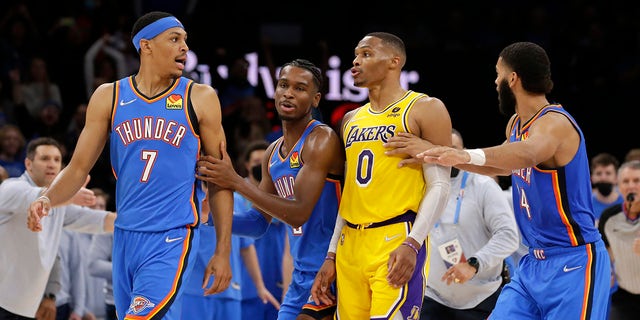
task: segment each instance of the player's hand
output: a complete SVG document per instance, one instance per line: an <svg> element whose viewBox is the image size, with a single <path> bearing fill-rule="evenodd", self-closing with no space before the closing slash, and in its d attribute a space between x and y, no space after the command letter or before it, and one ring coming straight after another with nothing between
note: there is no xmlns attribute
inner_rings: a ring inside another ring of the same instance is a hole
<svg viewBox="0 0 640 320"><path fill-rule="evenodd" d="M426 163L433 164L438 164L444 166L455 166L459 164L467 164L470 160L470 155L466 151L444 146L437 146L419 153L416 156L416 158L420 159Z"/></svg>
<svg viewBox="0 0 640 320"><path fill-rule="evenodd" d="M69 203L75 204L81 206L91 206L95 205L96 201L96 196L92 190L86 188L91 178L88 174L83 185L70 200Z"/></svg>
<svg viewBox="0 0 640 320"><path fill-rule="evenodd" d="M89 207L95 205L96 201L96 197L94 192L91 190L84 187L83 187L71 198L71 203L81 206L87 206Z"/></svg>
<svg viewBox="0 0 640 320"><path fill-rule="evenodd" d="M384 147L390 149L385 152L386 155L394 156L395 155L405 155L410 157L408 158L404 159L399 162L398 167L415 164L422 164L423 160L416 157L417 154L425 150L431 149L434 145L427 141L422 139L419 137L407 132L400 132L390 138L389 138L387 142L383 144Z"/></svg>
<svg viewBox="0 0 640 320"><path fill-rule="evenodd" d="M41 301L36 313L35 318L37 320L55 320L56 318L56 309L55 300L48 298L43 298Z"/></svg>
<svg viewBox="0 0 640 320"><path fill-rule="evenodd" d="M28 210L27 223L27 227L32 231L37 232L42 231L41 219L49 214L51 209L51 205L50 201L47 197L41 196L31 203Z"/></svg>
<svg viewBox="0 0 640 320"><path fill-rule="evenodd" d="M335 303L336 299L335 295L331 291L331 284L335 281L336 277L336 270L335 261L330 259L325 259L325 260L317 274L312 285L311 290L311 295L315 304L318 305L331 305Z"/></svg>
<svg viewBox="0 0 640 320"><path fill-rule="evenodd" d="M197 164L197 173L196 178L207 182L213 183L224 189L233 189L234 183L239 179L243 179L235 171L229 155L226 150L225 142L221 142L220 148L221 154L221 160L215 157L210 155L201 156Z"/></svg>
<svg viewBox="0 0 640 320"><path fill-rule="evenodd" d="M447 285L450 285L452 283L460 284L464 283L469 280L475 276L475 268L471 266L466 262L460 262L450 267L446 272L445 272L441 278L441 280L446 282Z"/></svg>
<svg viewBox="0 0 640 320"><path fill-rule="evenodd" d="M406 284L410 279L413 274L416 265L417 257L415 251L410 247L402 244L389 255L387 280L390 285L395 288L398 288ZM416 241L409 237L405 241L412 241L416 247L420 246Z"/></svg>
<svg viewBox="0 0 640 320"><path fill-rule="evenodd" d="M278 310L280 309L280 304L279 302L266 287L262 286L262 287L257 289L257 294L263 303L263 304L270 303Z"/></svg>
<svg viewBox="0 0 640 320"><path fill-rule="evenodd" d="M640 256L640 235L636 237L633 242L633 251L635 254Z"/></svg>
<svg viewBox="0 0 640 320"><path fill-rule="evenodd" d="M222 292L228 287L232 276L230 263L229 256L224 257L215 253L209 261L205 271L204 279L202 287L205 289L204 295L210 295ZM213 275L213 282L209 288L206 287L209 281Z"/></svg>

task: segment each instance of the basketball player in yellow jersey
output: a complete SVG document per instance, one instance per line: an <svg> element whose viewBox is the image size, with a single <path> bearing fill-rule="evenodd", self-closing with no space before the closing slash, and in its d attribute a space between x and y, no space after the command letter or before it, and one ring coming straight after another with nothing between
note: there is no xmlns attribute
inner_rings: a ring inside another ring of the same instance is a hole
<svg viewBox="0 0 640 320"><path fill-rule="evenodd" d="M383 145L390 137L400 132L410 132L428 141L451 145L451 120L445 106L439 99L404 89L400 83L401 70L407 60L403 41L395 35L381 32L367 34L356 46L352 71L355 86L369 89L369 103L344 115L341 131L347 157L344 189L335 229L326 259L312 287L312 298L318 302L328 302L336 299L328 289L332 280L337 279L337 319L418 319L426 280L424 265L426 254L423 244L428 233L440 216L448 198L450 168L437 165L398 166L403 157L386 155Z"/></svg>

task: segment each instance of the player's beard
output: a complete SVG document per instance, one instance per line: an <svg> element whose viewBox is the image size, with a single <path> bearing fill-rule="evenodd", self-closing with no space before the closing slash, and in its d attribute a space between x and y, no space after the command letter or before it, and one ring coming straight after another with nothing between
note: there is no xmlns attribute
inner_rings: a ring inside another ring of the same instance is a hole
<svg viewBox="0 0 640 320"><path fill-rule="evenodd" d="M499 84L498 92L499 108L500 112L506 116L510 116L514 114L516 109L516 99L514 94L507 82L504 78Z"/></svg>

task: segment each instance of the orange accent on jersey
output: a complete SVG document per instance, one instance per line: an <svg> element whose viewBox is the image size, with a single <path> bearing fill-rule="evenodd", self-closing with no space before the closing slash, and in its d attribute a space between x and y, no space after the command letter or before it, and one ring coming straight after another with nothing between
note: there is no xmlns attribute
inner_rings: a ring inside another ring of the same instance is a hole
<svg viewBox="0 0 640 320"><path fill-rule="evenodd" d="M585 247L587 255L587 262L585 270L585 289L583 299L583 304L580 319L587 319L590 317L586 314L590 302L589 299L593 280L591 276L592 272L593 263L593 259L592 244L586 244Z"/></svg>
<svg viewBox="0 0 640 320"><path fill-rule="evenodd" d="M115 94L114 92L114 97L111 116L110 126L109 131L113 130L114 124L114 120L116 112L116 110L118 107L118 103L120 91L120 87L119 85L121 80L119 80L115 82L114 88ZM111 170L116 180L118 179L118 175L117 174L113 168L113 166L111 166Z"/></svg>
<svg viewBox="0 0 640 320"><path fill-rule="evenodd" d="M553 187L555 200L557 209L561 219L567 230L568 235L571 241L572 246L577 246L578 242L574 232L573 228L569 222L566 214L562 205L562 197L558 181L558 176L556 170L548 170L552 175Z"/></svg>
<svg viewBox="0 0 640 320"><path fill-rule="evenodd" d="M562 108L560 105L556 104L549 104L538 111L532 118L528 120L526 124L525 124L519 129L522 131L526 130L546 109L554 107L558 107Z"/></svg>
<svg viewBox="0 0 640 320"><path fill-rule="evenodd" d="M133 82L133 76L130 76L128 79L130 87L131 87L133 93L138 97L144 101L148 103L152 103L158 101L167 96L170 92L174 91L180 82L181 78L176 79L176 80L171 87L167 89L164 93L158 96L151 99L149 99L140 94L140 93L134 85Z"/></svg>
<svg viewBox="0 0 640 320"><path fill-rule="evenodd" d="M153 318L158 312L164 308L171 298L177 294L177 284L178 280L182 277L184 272L185 262L187 258L186 256L189 251L189 249L191 242L192 232L193 232L191 228L187 228L187 233L184 239L183 243L183 247L182 254L180 260L180 264L177 269L176 274L173 279L172 288L162 301L159 302L148 314L144 316L126 315L124 320L145 320Z"/></svg>
<svg viewBox="0 0 640 320"><path fill-rule="evenodd" d="M110 128L113 128L113 122L118 104L119 97L120 91L119 87L120 80L119 80L115 82L114 89L115 90L113 103L112 110L111 119Z"/></svg>
<svg viewBox="0 0 640 320"><path fill-rule="evenodd" d="M184 110L186 118L188 121L189 127L194 135L194 136L199 137L192 125L194 123L188 111L189 100L191 96L191 94L192 84L193 80L190 80L186 86L187 88L185 95L185 99L184 106L185 106ZM199 149L201 148L199 145Z"/></svg>
<svg viewBox="0 0 640 320"><path fill-rule="evenodd" d="M279 137L276 141L277 142L274 148L272 153L275 152L278 156L281 161L283 161L288 157L292 150L296 149L297 145L305 142L303 141L297 140L296 144L289 149L288 154L283 157L280 151L281 145L282 147L283 137ZM300 165L304 165L304 160L298 157L298 161L300 161ZM314 121L309 121L306 126L305 129L309 127L313 122ZM268 158L271 159L271 157Z"/></svg>
<svg viewBox="0 0 640 320"><path fill-rule="evenodd" d="M337 199L339 207L341 199L342 188L340 180L333 179L329 178L326 178L327 181L333 183L334 183Z"/></svg>
<svg viewBox="0 0 640 320"><path fill-rule="evenodd" d="M312 304L307 304L303 305L302 309L306 309L316 311L321 311L335 306L335 304L329 305L320 305L320 306Z"/></svg>

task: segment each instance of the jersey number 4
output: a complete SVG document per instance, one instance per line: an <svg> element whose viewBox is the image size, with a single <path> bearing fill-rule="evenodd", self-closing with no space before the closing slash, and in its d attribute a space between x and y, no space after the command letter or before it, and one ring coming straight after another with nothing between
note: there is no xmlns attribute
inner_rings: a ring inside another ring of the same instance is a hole
<svg viewBox="0 0 640 320"><path fill-rule="evenodd" d="M148 182L150 174L151 174L153 167L157 158L158 151L156 150L142 150L141 153L141 159L146 162L141 176L140 181L144 183Z"/></svg>
<svg viewBox="0 0 640 320"><path fill-rule="evenodd" d="M530 206L524 189L522 188L520 188L520 207L526 211L527 217L530 221L532 219Z"/></svg>

